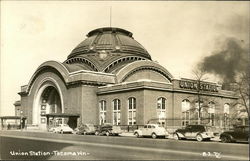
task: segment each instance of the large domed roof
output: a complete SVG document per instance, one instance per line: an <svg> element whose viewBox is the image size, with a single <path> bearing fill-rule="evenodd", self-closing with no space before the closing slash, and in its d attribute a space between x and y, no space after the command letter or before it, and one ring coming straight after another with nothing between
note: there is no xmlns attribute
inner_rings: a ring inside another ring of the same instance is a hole
<svg viewBox="0 0 250 161"><path fill-rule="evenodd" d="M126 30L120 28L106 27L105 28L101 28L90 31L87 35L87 38L80 43L79 45L74 48L70 54L65 62L67 64L77 63L80 64L85 64L84 67L89 70L108 72L115 70L116 66L119 62L119 66L126 64L132 61L143 60L151 60L151 57L145 48L133 38L132 33Z"/></svg>

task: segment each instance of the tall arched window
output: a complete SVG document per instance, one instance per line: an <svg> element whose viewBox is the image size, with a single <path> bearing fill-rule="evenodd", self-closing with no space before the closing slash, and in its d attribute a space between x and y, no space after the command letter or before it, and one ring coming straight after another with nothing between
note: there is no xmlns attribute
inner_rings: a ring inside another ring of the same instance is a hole
<svg viewBox="0 0 250 161"><path fill-rule="evenodd" d="M115 99L114 101L113 99L113 125L120 125L120 124L121 114L120 116L121 113L120 112L121 104L119 99Z"/></svg>
<svg viewBox="0 0 250 161"><path fill-rule="evenodd" d="M131 125L135 125L136 123L136 99L134 97L130 97L129 99L128 97L128 124Z"/></svg>
<svg viewBox="0 0 250 161"><path fill-rule="evenodd" d="M99 124L101 125L105 123L106 123L106 111L107 113L106 108L106 102L107 101L103 100L99 102Z"/></svg>
<svg viewBox="0 0 250 161"><path fill-rule="evenodd" d="M182 107L181 105L182 109L182 126L186 126L186 125L190 124L190 101L186 99L182 101Z"/></svg>
<svg viewBox="0 0 250 161"><path fill-rule="evenodd" d="M229 117L230 107L228 103L225 103L224 106L224 126L229 126Z"/></svg>
<svg viewBox="0 0 250 161"><path fill-rule="evenodd" d="M159 119L159 123L163 126L165 125L166 113L166 99L162 97L160 97L159 99L158 97L157 104L157 118Z"/></svg>
<svg viewBox="0 0 250 161"><path fill-rule="evenodd" d="M209 125L214 126L215 124L215 103L211 101L211 102L208 103L208 107L209 121Z"/></svg>

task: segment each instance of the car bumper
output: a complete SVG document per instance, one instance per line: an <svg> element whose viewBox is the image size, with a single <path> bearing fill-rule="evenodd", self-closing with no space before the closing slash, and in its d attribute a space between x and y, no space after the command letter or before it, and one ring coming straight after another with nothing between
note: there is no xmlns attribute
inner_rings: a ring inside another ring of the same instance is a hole
<svg viewBox="0 0 250 161"><path fill-rule="evenodd" d="M210 133L202 133L202 135L201 133L202 137L206 139L207 137L207 139L210 138L214 138L214 135Z"/></svg>
<svg viewBox="0 0 250 161"><path fill-rule="evenodd" d="M73 131L63 131L63 133L73 133Z"/></svg>

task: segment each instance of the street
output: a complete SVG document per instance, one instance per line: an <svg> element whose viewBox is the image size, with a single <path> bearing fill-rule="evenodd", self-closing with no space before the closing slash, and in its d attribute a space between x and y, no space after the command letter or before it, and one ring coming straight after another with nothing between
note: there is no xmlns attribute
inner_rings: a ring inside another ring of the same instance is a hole
<svg viewBox="0 0 250 161"><path fill-rule="evenodd" d="M1 147L0 153L1 159L45 159L51 160L58 159L73 160L77 159L86 160L96 159L101 160L113 159L118 160L134 160L132 159L143 160L147 159L152 160L172 160L174 159L183 160L248 160L249 156L249 144L233 143L208 142L186 141L188 140L179 141L168 139L134 138L136 137L121 137L103 136L64 134L58 134L43 132L32 132L10 131L0 131Z"/></svg>

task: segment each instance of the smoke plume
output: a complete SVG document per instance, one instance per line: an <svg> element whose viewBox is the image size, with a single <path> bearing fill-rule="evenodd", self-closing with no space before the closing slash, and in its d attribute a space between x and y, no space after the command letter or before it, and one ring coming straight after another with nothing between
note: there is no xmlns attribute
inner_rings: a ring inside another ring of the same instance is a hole
<svg viewBox="0 0 250 161"><path fill-rule="evenodd" d="M210 56L204 57L202 61L200 62L199 67L204 71L219 76L223 82L224 83L228 83L235 82L236 80L237 74L244 72L248 72L249 62L249 47L246 46L248 45L245 45L243 40L238 40L234 38L227 38L220 46L219 50L213 52Z"/></svg>

